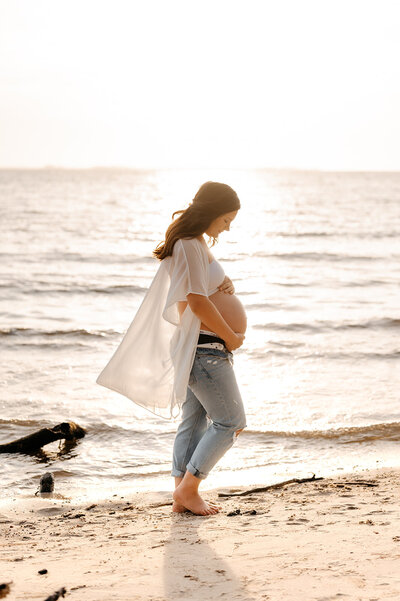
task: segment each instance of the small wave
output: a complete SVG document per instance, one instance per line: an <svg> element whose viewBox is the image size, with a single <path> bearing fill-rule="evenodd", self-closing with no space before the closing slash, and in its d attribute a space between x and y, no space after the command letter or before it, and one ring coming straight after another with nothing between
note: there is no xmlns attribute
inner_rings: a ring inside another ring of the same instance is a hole
<svg viewBox="0 0 400 601"><path fill-rule="evenodd" d="M268 236L285 237L293 238L312 237L327 237L334 236L336 237L339 234L335 232L328 232L324 231L318 232L319 231L314 232L310 231L300 232L276 231L268 232Z"/></svg>
<svg viewBox="0 0 400 601"><path fill-rule="evenodd" d="M52 337L61 337L65 336L78 337L90 337L101 338L109 336L118 336L123 333L111 329L107 330L90 330L82 329L60 330L40 330L31 328L15 327L11 327L9 328L0 328L0 336L22 336L29 337L33 336Z"/></svg>
<svg viewBox="0 0 400 601"><path fill-rule="evenodd" d="M316 261L369 261L367 262L376 261L387 261L390 259L386 256L377 256L354 255L320 252L322 253L314 252L304 252L282 253L270 253L263 251L252 254L256 257L267 258L274 258L288 260L299 260L297 259ZM396 257L392 255L393 258Z"/></svg>
<svg viewBox="0 0 400 601"><path fill-rule="evenodd" d="M268 349L250 350L245 349L247 355L255 359L264 359L268 356L279 357L283 357L286 359L321 359L345 361L350 360L383 360L400 359L400 350L388 353L366 352L333 352L317 351L309 353L298 353L289 348L288 351Z"/></svg>
<svg viewBox="0 0 400 601"><path fill-rule="evenodd" d="M397 238L400 236L400 231L376 232L372 232L368 231L364 232L350 232L352 234L335 231L328 232L324 231L320 231L312 232L314 231L296 232L279 231L273 232L268 232L269 237L275 236L278 237L298 238L321 237L345 238L348 240L349 238L364 239L374 239Z"/></svg>
<svg viewBox="0 0 400 601"><path fill-rule="evenodd" d="M389 285L393 285L393 282L388 279L385 280L381 279L376 279L372 280L363 280L357 281L341 282L341 286L344 287L352 287L350 288L358 287L381 286Z"/></svg>
<svg viewBox="0 0 400 601"><path fill-rule="evenodd" d="M3 425L8 425L26 427L33 427L42 428L47 427L45 426L43 421L33 420L11 419L0 419L0 424Z"/></svg>
<svg viewBox="0 0 400 601"><path fill-rule="evenodd" d="M17 291L23 294L34 295L65 294L84 294L86 295L90 293L113 294L141 294L147 291L147 288L131 284L127 285L96 286L84 285L67 285L60 287L53 287L47 282L43 282L43 287L39 288L24 285ZM6 285L0 285L1 288L8 288L14 290L18 286L8 284ZM42 282L36 282L36 284L40 283Z"/></svg>
<svg viewBox="0 0 400 601"><path fill-rule="evenodd" d="M336 440L341 444L346 444L366 442L374 440L390 440L395 441L400 440L400 422L392 422L390 423L381 423L364 426L344 427L336 429L320 430L306 430L290 432L282 431L261 431L244 429L242 435L268 439L269 438L296 438L306 440Z"/></svg>
<svg viewBox="0 0 400 601"><path fill-rule="evenodd" d="M400 325L400 318L395 318L386 317L382 318L369 320L362 322L336 323L328 321L319 321L314 324L306 323L289 323L283 324L275 323L257 324L253 325L253 328L262 330L267 329L289 331L303 331L320 332L334 330L363 329L375 329L398 328Z"/></svg>
<svg viewBox="0 0 400 601"><path fill-rule="evenodd" d="M356 360L381 359L385 360L396 359L400 358L400 350L388 353L366 352L354 352L346 353L340 352L336 353L332 352L316 352L307 354L303 354L297 355L297 358L303 359L304 358L321 358L335 360L337 359L342 360Z"/></svg>
<svg viewBox="0 0 400 601"><path fill-rule="evenodd" d="M294 288L303 287L308 287L320 286L320 281L316 281L307 283L303 283L299 281L293 282L295 283L289 282L283 282L271 281L271 285L273 285L285 287L296 287Z"/></svg>
<svg viewBox="0 0 400 601"><path fill-rule="evenodd" d="M143 478L141 479L150 478L157 478L155 477L170 475L171 471L170 467L169 469L161 470L157 470L150 472L133 472L130 474L124 477L124 479L129 481L133 478Z"/></svg>
<svg viewBox="0 0 400 601"><path fill-rule="evenodd" d="M53 262L58 263L63 261L67 261L83 263L118 264L152 263L157 267L160 263L155 257L149 256L144 256L121 254L107 254L85 255L78 253L68 253L64 252L60 253L55 252L47 253L5 253L0 253L0 257L6 259L12 259L13 261L20 260L26 263L46 263Z"/></svg>
<svg viewBox="0 0 400 601"><path fill-rule="evenodd" d="M125 427L117 424L109 424L103 421L96 421L92 422L84 422L79 424L87 430L87 437L98 437L111 438L123 436L127 436L131 439L133 438L151 440L159 440L164 439L169 440L171 436L175 435L177 429L173 428L169 429L163 423L162 430L154 430L145 428L139 429L129 425Z"/></svg>
<svg viewBox="0 0 400 601"><path fill-rule="evenodd" d="M271 345L288 348L294 348L302 346L304 346L304 343L295 341L269 341L270 346Z"/></svg>
<svg viewBox="0 0 400 601"><path fill-rule="evenodd" d="M16 342L14 341L12 342L18 345L18 349L22 348L26 349L31 348L36 350L41 349L48 351L49 350L63 350L61 351L70 350L79 351L79 349L87 349L91 346L87 343L78 342L78 341L69 343L64 341L62 342L52 342L48 341L39 343L35 342L22 342L19 340Z"/></svg>

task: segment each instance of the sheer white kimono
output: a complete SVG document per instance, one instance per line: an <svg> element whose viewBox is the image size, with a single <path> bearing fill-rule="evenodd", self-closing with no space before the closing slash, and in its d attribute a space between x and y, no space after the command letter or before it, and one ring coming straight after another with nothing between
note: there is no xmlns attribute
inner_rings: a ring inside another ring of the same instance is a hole
<svg viewBox="0 0 400 601"><path fill-rule="evenodd" d="M198 238L178 240L175 244L172 255L162 260L154 278L133 320L113 355L95 382L121 394L155 414L166 419L175 419L179 415L182 404L186 398L187 386L196 350L201 321L191 310L188 303L180 321L177 302L187 300L186 295L190 293L208 296L209 282L209 263L206 249ZM175 407L176 415L172 414Z"/></svg>

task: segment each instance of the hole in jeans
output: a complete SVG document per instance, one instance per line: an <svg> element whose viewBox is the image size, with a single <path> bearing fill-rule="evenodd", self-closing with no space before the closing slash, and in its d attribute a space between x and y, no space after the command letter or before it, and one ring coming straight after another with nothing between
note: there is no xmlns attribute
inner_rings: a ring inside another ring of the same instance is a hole
<svg viewBox="0 0 400 601"><path fill-rule="evenodd" d="M238 436L243 430L243 428L233 432L233 442L235 442L237 440Z"/></svg>

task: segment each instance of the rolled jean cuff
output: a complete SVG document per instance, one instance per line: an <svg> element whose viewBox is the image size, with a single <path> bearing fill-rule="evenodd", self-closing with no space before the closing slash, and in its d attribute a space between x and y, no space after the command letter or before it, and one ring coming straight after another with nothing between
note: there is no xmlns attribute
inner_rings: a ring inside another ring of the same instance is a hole
<svg viewBox="0 0 400 601"><path fill-rule="evenodd" d="M185 472L175 469L174 468L171 472L171 476L176 477L184 477L185 473Z"/></svg>
<svg viewBox="0 0 400 601"><path fill-rule="evenodd" d="M197 478L204 479L206 478L208 474L203 473L198 470L193 466L191 462L189 462L186 467L189 472L193 475L197 477Z"/></svg>

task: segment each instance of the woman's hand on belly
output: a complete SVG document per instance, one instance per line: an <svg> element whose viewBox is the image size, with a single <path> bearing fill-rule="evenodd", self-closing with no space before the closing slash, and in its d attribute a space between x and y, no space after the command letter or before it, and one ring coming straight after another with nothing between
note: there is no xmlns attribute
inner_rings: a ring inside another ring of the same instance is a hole
<svg viewBox="0 0 400 601"><path fill-rule="evenodd" d="M223 292L225 293L234 294L235 290L232 280L227 276L225 276L224 280L220 286L218 286L218 290Z"/></svg>
<svg viewBox="0 0 400 601"><path fill-rule="evenodd" d="M226 348L230 351L236 350L238 348L242 345L244 341L245 335L240 333L235 333L236 337L236 339L234 342L230 341L225 343Z"/></svg>

